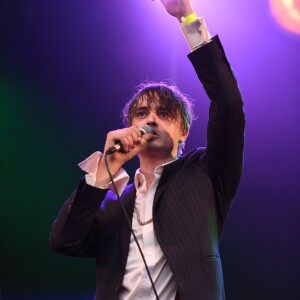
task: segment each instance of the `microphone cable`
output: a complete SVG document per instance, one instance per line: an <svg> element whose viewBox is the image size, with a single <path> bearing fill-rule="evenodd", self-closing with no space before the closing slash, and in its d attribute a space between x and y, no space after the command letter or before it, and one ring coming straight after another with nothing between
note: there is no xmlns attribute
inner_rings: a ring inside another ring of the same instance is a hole
<svg viewBox="0 0 300 300"><path fill-rule="evenodd" d="M118 201L120 204L124 213L126 219L129 226L134 239L137 246L141 255L142 259L144 264L150 281L155 295L157 300L159 300L159 299L153 280L148 267L142 250L135 234L132 227L130 220L123 204L121 200L118 192L116 188L115 183L112 176L109 166L107 158L108 155L107 150L104 156L106 167L108 173L117 197Z"/></svg>

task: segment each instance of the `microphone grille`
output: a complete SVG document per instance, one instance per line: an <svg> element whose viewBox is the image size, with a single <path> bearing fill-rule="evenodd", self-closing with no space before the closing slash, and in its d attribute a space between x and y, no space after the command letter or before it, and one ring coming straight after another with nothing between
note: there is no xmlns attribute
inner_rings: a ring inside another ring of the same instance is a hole
<svg viewBox="0 0 300 300"><path fill-rule="evenodd" d="M154 132L152 128L148 125L144 125L140 127L139 126L139 130L143 133L141 134L152 133Z"/></svg>

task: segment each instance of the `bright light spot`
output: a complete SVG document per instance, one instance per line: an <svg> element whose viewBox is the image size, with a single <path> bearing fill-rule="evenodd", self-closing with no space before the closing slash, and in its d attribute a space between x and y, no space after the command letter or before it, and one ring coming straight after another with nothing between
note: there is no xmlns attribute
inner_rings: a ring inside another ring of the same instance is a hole
<svg viewBox="0 0 300 300"><path fill-rule="evenodd" d="M269 0L269 2L271 9L273 15L278 22L287 30L297 34L300 34L300 0Z"/></svg>

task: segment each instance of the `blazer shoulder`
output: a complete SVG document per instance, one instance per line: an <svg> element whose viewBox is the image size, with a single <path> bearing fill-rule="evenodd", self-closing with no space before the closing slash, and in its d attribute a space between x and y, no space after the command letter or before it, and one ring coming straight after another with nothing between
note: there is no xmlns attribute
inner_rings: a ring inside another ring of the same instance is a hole
<svg viewBox="0 0 300 300"><path fill-rule="evenodd" d="M198 147L194 149L185 154L180 158L179 157L179 161L182 161L183 163L188 162L193 162L201 160L205 158L206 154L206 147Z"/></svg>

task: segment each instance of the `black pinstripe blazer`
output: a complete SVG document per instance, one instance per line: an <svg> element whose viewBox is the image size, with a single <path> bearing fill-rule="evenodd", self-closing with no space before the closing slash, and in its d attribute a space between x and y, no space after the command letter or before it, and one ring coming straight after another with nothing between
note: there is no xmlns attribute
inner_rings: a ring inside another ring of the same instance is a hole
<svg viewBox="0 0 300 300"><path fill-rule="evenodd" d="M225 219L238 186L242 169L245 119L243 109L243 102L237 84L217 35L211 42L188 55L211 101L207 134L207 148L197 148L176 161L164 167L154 200L153 213L154 228L158 242L174 275L180 299L191 300L195 299L214 300L225 299L221 262L219 254L219 243ZM61 254L76 256L91 256L96 258L97 272L97 282L96 299L117 299L121 288L129 249L130 231L120 206L112 192L91 187L81 180L79 186L64 205L53 225L50 236L50 246ZM132 219L136 191L134 185L128 185L121 198L130 217Z"/></svg>

